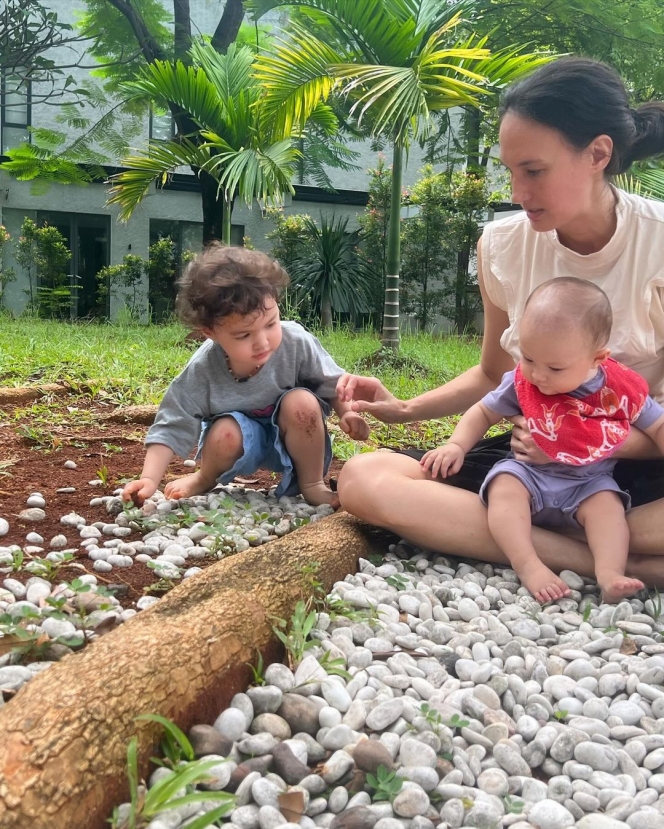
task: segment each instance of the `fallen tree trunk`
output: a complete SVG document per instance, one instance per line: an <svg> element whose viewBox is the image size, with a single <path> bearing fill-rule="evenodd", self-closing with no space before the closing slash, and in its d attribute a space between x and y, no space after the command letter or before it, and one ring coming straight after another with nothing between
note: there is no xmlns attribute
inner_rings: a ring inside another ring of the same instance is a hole
<svg viewBox="0 0 664 829"><path fill-rule="evenodd" d="M319 575L326 589L355 568L357 557L386 550L387 535L342 512L270 544L221 561L178 587L157 603L80 652L65 658L31 680L0 712L0 828L13 829L102 829L114 805L128 798L125 766L127 742L135 733L138 737L142 773L147 773L149 757L154 753L161 729L153 723L134 721L139 713L159 713L186 729L196 722L212 722L234 694L248 685L249 672L244 663L255 661L258 650L265 651L273 640L270 617L288 618L305 591L301 568L316 561L320 564Z"/></svg>

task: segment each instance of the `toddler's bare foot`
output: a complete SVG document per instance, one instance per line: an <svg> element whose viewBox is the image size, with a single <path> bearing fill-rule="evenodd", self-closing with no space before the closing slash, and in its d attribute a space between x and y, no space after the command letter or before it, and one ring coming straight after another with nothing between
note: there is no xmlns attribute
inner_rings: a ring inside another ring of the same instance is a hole
<svg viewBox="0 0 664 829"><path fill-rule="evenodd" d="M182 477L168 483L164 489L164 494L166 498L178 499L206 493L213 489L216 484L216 480L211 480L202 476L200 469L198 471Z"/></svg>
<svg viewBox="0 0 664 829"><path fill-rule="evenodd" d="M301 486L301 492L304 498L310 505L317 506L324 504L328 504L336 509L341 505L337 494L333 492L325 485L323 480L312 484Z"/></svg>
<svg viewBox="0 0 664 829"><path fill-rule="evenodd" d="M570 588L564 581L557 576L537 558L534 557L518 567L513 566L522 583L540 603L548 603L570 595Z"/></svg>
<svg viewBox="0 0 664 829"><path fill-rule="evenodd" d="M644 583L637 579L627 577L623 574L616 571L597 574L597 580L602 592L602 601L608 603L614 603L622 599L633 595L645 587Z"/></svg>

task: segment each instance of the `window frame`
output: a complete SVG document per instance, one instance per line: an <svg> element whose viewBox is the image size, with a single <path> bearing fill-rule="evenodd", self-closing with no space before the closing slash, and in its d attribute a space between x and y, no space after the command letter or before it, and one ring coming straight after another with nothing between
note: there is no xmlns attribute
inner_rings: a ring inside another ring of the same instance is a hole
<svg viewBox="0 0 664 829"><path fill-rule="evenodd" d="M30 129L32 125L32 80L27 80L24 82L26 86L25 94L26 100L26 109L27 123L10 121L7 121L7 110L13 109L13 107L8 106L6 102L7 92L6 87L7 81L7 77L15 77L14 73L4 72L0 73L0 155L5 155L5 128L20 129L25 130L27 143L31 143L31 136Z"/></svg>

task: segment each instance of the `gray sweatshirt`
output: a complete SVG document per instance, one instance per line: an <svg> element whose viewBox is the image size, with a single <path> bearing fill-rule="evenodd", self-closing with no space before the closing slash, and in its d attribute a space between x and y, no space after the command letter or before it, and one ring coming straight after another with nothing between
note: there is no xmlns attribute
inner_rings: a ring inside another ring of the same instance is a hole
<svg viewBox="0 0 664 829"><path fill-rule="evenodd" d="M212 340L206 340L193 355L183 370L171 383L159 407L154 423L149 430L145 441L146 445L156 443L168 445L179 457L187 457L198 442L203 420L217 414L236 411L255 417L270 415L277 400L284 392L297 387L308 388L326 401L332 401L336 396L336 384L343 371L323 348L318 339L295 322L281 321L283 337L280 346L256 375L241 383L236 382L228 370L223 349Z"/></svg>

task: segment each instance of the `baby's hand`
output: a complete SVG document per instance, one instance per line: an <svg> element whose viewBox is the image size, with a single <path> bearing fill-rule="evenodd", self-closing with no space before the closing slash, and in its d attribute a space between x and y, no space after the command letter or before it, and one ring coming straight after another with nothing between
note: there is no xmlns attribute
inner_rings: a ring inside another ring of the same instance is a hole
<svg viewBox="0 0 664 829"><path fill-rule="evenodd" d="M431 450L424 455L420 462L423 468L430 471L432 478L440 477L445 478L449 475L457 473L462 467L465 455L465 451L457 444L453 443L448 443L436 449Z"/></svg>
<svg viewBox="0 0 664 829"><path fill-rule="evenodd" d="M344 414L340 419L340 427L349 437L355 440L365 440L369 437L370 431L369 426L361 416L355 412L349 411Z"/></svg>
<svg viewBox="0 0 664 829"><path fill-rule="evenodd" d="M149 478L143 478L139 480L129 482L123 489L121 497L124 502L132 501L136 506L140 507L148 497L149 498L157 489L157 483Z"/></svg>

